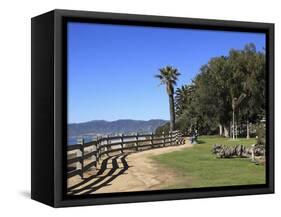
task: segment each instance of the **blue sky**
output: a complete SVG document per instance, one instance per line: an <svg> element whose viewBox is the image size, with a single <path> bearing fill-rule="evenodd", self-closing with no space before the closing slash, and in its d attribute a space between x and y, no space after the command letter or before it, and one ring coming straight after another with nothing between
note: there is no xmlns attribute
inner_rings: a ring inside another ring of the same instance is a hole
<svg viewBox="0 0 281 217"><path fill-rule="evenodd" d="M202 65L207 63L209 59L216 56L227 55L231 48L242 49L246 43L254 43L259 51L265 46L265 35L261 33L247 33L201 30L165 28L85 23L69 22L68 28L68 123L75 123L101 119L110 121L120 119L134 119L138 120L161 119L169 120L168 99L164 86L159 86L159 81L153 77L158 73L158 69L167 65L171 65L177 68L181 74L177 86L188 83L195 77Z"/></svg>

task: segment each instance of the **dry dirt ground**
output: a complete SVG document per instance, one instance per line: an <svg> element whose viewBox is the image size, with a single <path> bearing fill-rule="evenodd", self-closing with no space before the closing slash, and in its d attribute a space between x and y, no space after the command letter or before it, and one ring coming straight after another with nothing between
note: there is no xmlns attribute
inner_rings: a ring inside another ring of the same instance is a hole
<svg viewBox="0 0 281 217"><path fill-rule="evenodd" d="M88 171L83 181L78 175L68 180L69 194L90 194L99 193L120 192L135 191L152 190L164 188L167 186L175 184L177 180L175 172L157 164L150 158L153 156L189 148L192 146L186 138L185 140L185 144L183 145L147 150L145 151L127 154L124 153L116 156L109 157L103 161L98 171Z"/></svg>

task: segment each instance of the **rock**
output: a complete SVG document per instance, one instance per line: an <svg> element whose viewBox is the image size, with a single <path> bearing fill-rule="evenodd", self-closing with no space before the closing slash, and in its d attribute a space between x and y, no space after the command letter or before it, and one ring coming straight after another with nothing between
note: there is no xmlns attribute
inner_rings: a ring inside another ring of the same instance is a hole
<svg viewBox="0 0 281 217"><path fill-rule="evenodd" d="M219 153L222 147L222 145L218 144L214 144L212 149L212 153L215 154Z"/></svg>
<svg viewBox="0 0 281 217"><path fill-rule="evenodd" d="M252 153L254 147L254 155L257 156L264 156L265 152L265 150L264 146L258 145L253 146L253 148L251 147L246 147L243 145L228 146L219 144L214 144L212 149L212 153L217 155L217 157L221 158L240 157L249 157L253 154Z"/></svg>

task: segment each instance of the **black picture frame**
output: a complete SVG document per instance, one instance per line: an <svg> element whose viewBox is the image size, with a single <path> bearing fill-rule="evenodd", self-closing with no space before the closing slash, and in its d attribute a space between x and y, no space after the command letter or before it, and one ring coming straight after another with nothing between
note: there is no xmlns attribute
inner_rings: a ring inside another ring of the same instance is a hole
<svg viewBox="0 0 281 217"><path fill-rule="evenodd" d="M231 196L274 193L274 23L264 23L229 21L171 17L124 14L80 11L62 10L54 10L42 15L32 18L31 40L32 62L31 66L32 76L32 136L31 153L32 157L31 166L31 198L54 207L107 204L152 201L198 198ZM72 197L66 195L66 162L67 108L67 73L66 55L67 51L66 40L66 25L67 21L90 22L148 26L158 26L172 28L185 28L232 31L247 32L261 32L266 34L266 55L267 77L267 138L268 144L266 154L267 161L266 168L266 185L257 185L203 188L191 189L163 190L156 191L113 193Z"/></svg>

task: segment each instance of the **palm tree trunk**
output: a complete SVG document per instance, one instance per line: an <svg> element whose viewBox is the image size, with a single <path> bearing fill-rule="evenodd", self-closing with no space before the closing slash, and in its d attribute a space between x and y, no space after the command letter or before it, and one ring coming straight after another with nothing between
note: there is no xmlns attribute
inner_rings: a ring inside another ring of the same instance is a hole
<svg viewBox="0 0 281 217"><path fill-rule="evenodd" d="M170 115L170 131L174 131L175 127L175 114L174 101L173 94L171 94L169 95L169 99Z"/></svg>

